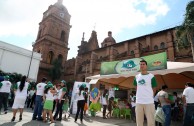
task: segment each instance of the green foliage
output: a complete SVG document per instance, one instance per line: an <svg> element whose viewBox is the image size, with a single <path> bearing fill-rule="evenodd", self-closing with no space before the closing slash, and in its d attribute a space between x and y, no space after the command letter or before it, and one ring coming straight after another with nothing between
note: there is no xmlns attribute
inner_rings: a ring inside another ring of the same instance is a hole
<svg viewBox="0 0 194 126"><path fill-rule="evenodd" d="M55 61L51 64L54 66L50 69L49 74L49 75L52 79L52 81L55 81L56 79L60 79L60 78L62 74L62 61L58 59L54 60Z"/></svg>
<svg viewBox="0 0 194 126"><path fill-rule="evenodd" d="M177 42L176 44L179 49L182 48L188 48L189 45L191 44L191 45L193 44L194 36L194 2L193 0L189 2L186 8L185 18L181 26L177 27L176 38L177 36Z"/></svg>
<svg viewBox="0 0 194 126"><path fill-rule="evenodd" d="M8 75L10 77L9 80L10 82L14 84L15 83L21 80L22 74L14 73L7 73L0 70L0 76L4 76Z"/></svg>

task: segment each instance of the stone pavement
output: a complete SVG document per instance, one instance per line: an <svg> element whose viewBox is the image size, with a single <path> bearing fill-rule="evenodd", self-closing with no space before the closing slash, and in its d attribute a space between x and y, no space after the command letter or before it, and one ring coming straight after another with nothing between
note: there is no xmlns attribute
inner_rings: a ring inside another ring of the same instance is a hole
<svg viewBox="0 0 194 126"><path fill-rule="evenodd" d="M84 124L81 124L79 119L78 119L76 124L74 121L74 115L70 115L72 116L67 120L64 120L60 122L58 121L55 122L57 123L44 123L40 121L33 121L31 120L32 116L32 112L33 113L31 109L25 109L23 115L23 120L19 122L19 113L17 113L16 118L17 119L13 122L10 121L12 117L12 112L10 111L6 114L0 114L0 126L50 126L48 125L53 126L136 126L136 124L130 120L129 119L125 120L127 119L110 118L112 119L102 119L101 114L102 116L102 113L98 113L96 117L92 117L84 118L83 123ZM173 123L172 126L181 126L181 123Z"/></svg>

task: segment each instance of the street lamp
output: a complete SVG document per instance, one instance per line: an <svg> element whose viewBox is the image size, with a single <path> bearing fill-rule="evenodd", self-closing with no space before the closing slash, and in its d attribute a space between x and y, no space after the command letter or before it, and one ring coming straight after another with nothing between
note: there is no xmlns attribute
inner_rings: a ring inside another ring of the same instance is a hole
<svg viewBox="0 0 194 126"><path fill-rule="evenodd" d="M32 42L32 52L30 62L27 75L27 79L29 76L29 74L32 61L33 55L33 51L34 43L36 42Z"/></svg>

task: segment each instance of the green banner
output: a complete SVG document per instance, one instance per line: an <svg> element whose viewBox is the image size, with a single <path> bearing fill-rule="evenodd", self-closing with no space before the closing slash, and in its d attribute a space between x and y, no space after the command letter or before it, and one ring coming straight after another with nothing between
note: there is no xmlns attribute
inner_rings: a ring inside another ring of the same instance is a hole
<svg viewBox="0 0 194 126"><path fill-rule="evenodd" d="M167 56L166 52L162 52L164 53L160 53L152 55L142 57L138 58L129 59L120 61L106 62L102 62L101 65L101 70L100 74L102 75L115 74L128 74L132 72L138 72L140 70L140 66L139 65L140 61L144 59L145 60L147 61L148 69L148 71L152 71L157 70L167 69Z"/></svg>

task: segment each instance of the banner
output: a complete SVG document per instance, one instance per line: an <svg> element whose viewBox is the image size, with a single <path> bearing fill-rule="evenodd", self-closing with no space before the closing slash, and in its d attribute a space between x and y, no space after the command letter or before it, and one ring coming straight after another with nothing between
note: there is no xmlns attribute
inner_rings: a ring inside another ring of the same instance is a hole
<svg viewBox="0 0 194 126"><path fill-rule="evenodd" d="M140 71L140 66L139 64L141 60L143 60L147 61L148 71L152 71L157 70L167 69L167 56L166 52L162 52L164 53L160 53L152 55L142 57L138 58L129 59L121 61L106 62L102 62L101 65L101 69L100 73L101 75L116 74L130 74L132 72L136 72Z"/></svg>
<svg viewBox="0 0 194 126"><path fill-rule="evenodd" d="M77 110L77 95L76 95L79 91L79 87L84 84L84 86L85 84L87 88L88 86L88 91L90 91L90 87L89 83L85 82L79 82L75 81L74 84L74 86L72 92L71 102L70 106L72 110L72 114L76 114Z"/></svg>

